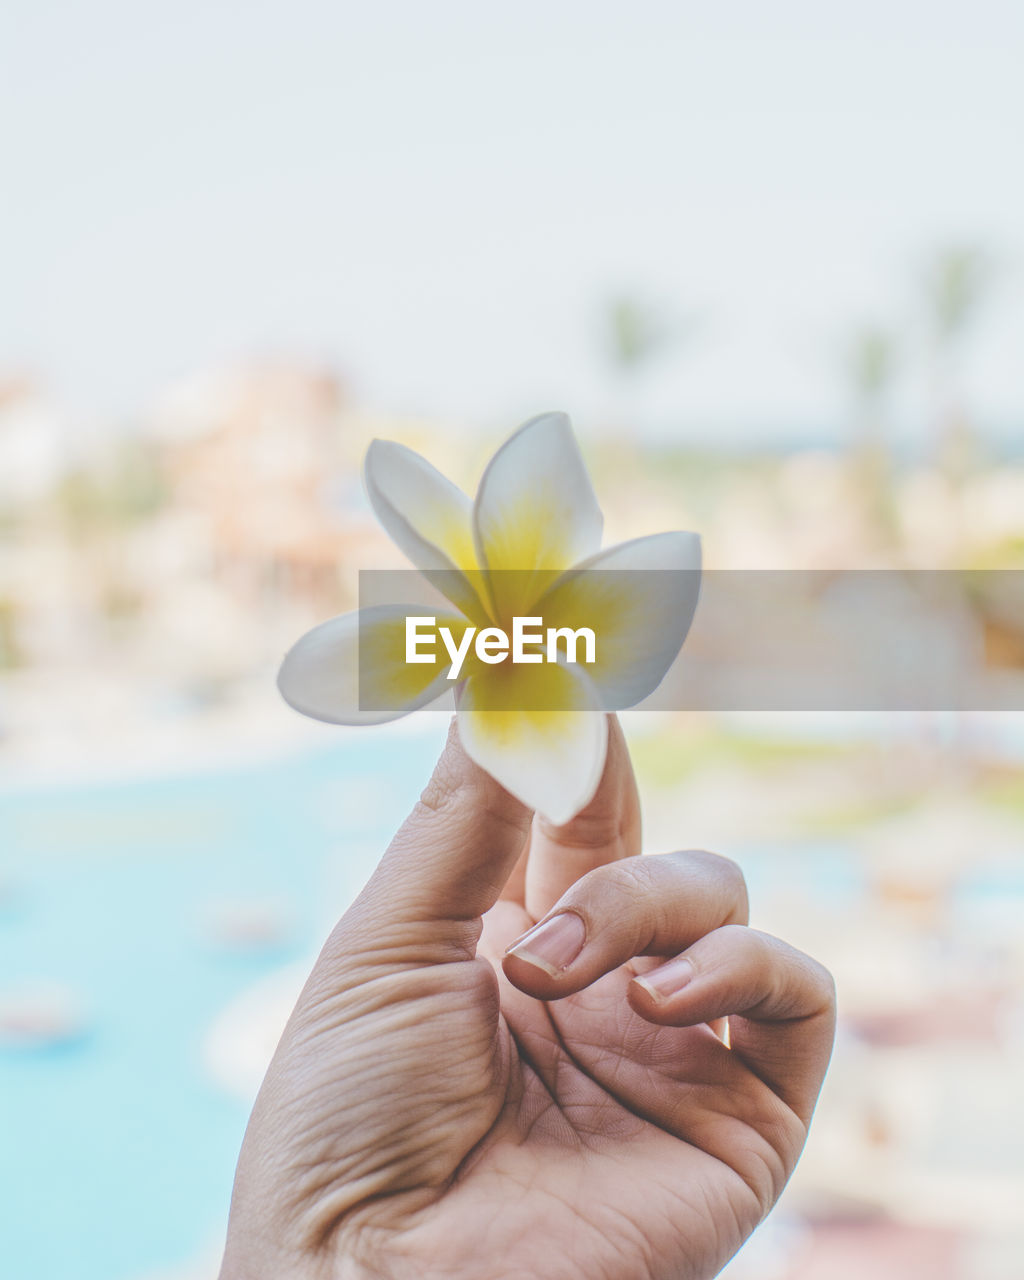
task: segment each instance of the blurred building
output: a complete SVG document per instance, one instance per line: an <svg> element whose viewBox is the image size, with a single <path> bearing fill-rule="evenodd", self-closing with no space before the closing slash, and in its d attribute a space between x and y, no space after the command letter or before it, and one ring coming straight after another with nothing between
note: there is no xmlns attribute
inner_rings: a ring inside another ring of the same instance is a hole
<svg viewBox="0 0 1024 1280"><path fill-rule="evenodd" d="M354 501L345 436L345 392L336 375L322 369L274 361L191 379L174 390L160 405L153 424L176 517L190 526L190 544L199 541L213 579L254 606L266 601L303 599L320 611L339 603L339 566L356 558L368 524Z"/></svg>

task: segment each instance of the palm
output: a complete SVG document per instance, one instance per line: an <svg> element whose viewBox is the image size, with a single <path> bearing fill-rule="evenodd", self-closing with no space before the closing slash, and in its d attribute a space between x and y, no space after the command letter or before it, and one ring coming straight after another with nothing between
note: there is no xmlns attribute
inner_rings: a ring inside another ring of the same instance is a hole
<svg viewBox="0 0 1024 1280"><path fill-rule="evenodd" d="M461 1080L486 1075L487 1086L477 1094L458 1094L439 1109L437 1095L419 1096L419 1105L391 1115L392 1132L376 1135L384 1147L420 1134L422 1150L402 1150L401 1165L432 1165L430 1213L423 1217L421 1193L390 1197L387 1217L408 1236L408 1247L435 1260L438 1275L477 1275L482 1255L502 1260L497 1274L538 1277L623 1275L624 1259L644 1258L643 1277L707 1276L708 1259L727 1260L772 1204L805 1136L803 1123L706 1027L656 1027L640 1018L627 1004L628 965L558 1003L537 1001L511 986L497 965L501 1009L496 1021L490 974L465 987L461 979L421 1024L423 1057L443 1063L455 1045L456 1056L440 1073L456 1070ZM480 953L492 956L532 923L520 905L503 901L488 915ZM564 1243L555 1257L543 1243L553 1238ZM411 1096L401 1081L395 1081L392 1097ZM466 1061L465 1045L476 1045L476 1063ZM402 1060L379 1044L382 1061ZM375 1229L382 1225L380 1211L370 1213ZM539 1217L550 1229L536 1232Z"/></svg>

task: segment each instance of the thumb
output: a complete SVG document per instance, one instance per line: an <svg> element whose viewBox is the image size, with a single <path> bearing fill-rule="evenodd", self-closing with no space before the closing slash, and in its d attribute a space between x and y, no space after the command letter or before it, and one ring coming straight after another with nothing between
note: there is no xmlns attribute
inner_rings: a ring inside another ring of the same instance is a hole
<svg viewBox="0 0 1024 1280"><path fill-rule="evenodd" d="M418 803L397 833L350 914L349 924L370 923L377 947L413 941L414 937L435 943L451 936L464 943L467 925L471 926L474 947L480 918L497 900L526 843L533 813L469 758L460 744L457 723L453 718L444 750Z"/></svg>

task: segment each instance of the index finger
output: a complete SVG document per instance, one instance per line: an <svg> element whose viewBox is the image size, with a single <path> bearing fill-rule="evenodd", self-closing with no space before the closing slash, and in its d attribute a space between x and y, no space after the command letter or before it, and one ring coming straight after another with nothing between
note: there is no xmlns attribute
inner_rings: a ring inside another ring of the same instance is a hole
<svg viewBox="0 0 1024 1280"><path fill-rule="evenodd" d="M566 824L556 827L538 814L533 821L528 848L516 872L505 896L512 896L515 888L522 889L521 901L532 919L539 920L582 877L597 867L640 854L641 826L639 797L628 749L618 718L610 714L607 754L603 774L594 796L585 808Z"/></svg>
<svg viewBox="0 0 1024 1280"><path fill-rule="evenodd" d="M560 999L582 990L637 956L672 956L668 962L633 976L626 989L632 1009L650 1023L682 1027L729 1018L730 1047L805 1123L809 1120L830 1056L834 1027L834 990L830 975L820 964L777 939L749 928L747 894L741 871L733 862L701 850L642 857L594 870L565 894L545 920L514 943L502 962L507 976L518 988L542 1000Z"/></svg>

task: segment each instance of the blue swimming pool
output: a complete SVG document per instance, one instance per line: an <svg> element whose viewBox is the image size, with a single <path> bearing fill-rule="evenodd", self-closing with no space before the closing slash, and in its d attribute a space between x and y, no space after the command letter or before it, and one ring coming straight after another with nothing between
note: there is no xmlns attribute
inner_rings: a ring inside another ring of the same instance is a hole
<svg viewBox="0 0 1024 1280"><path fill-rule="evenodd" d="M340 914L427 775L445 727L402 737L384 733L245 770L128 783L26 790L0 795L0 874L6 887L0 907L0 992L51 982L74 991L86 1022L82 1037L52 1049L0 1048L0 1273L30 1280L128 1280L178 1265L217 1243L248 1107L209 1080L199 1052L209 1023L226 1004L261 975L316 949L330 917ZM273 900L285 906L289 926L277 945L255 951L225 949L212 943L204 922L218 902Z"/></svg>

